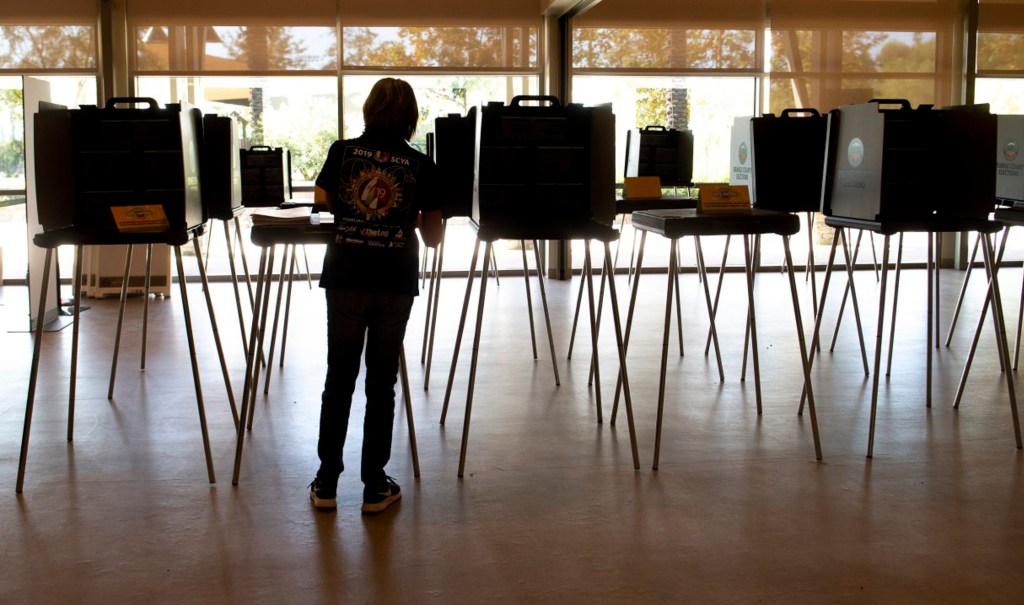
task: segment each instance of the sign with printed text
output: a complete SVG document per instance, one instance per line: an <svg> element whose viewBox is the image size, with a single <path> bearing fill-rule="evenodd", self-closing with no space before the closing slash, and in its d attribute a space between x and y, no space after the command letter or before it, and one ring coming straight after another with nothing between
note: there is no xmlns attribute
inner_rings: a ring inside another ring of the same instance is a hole
<svg viewBox="0 0 1024 605"><path fill-rule="evenodd" d="M709 186L700 186L698 200L698 210L702 213L716 213L749 211L751 207L748 188L744 186L725 185Z"/></svg>
<svg viewBox="0 0 1024 605"><path fill-rule="evenodd" d="M111 206L111 211L118 230L123 233L150 233L167 231L171 228L163 206L158 204L147 204L145 205L121 206Z"/></svg>

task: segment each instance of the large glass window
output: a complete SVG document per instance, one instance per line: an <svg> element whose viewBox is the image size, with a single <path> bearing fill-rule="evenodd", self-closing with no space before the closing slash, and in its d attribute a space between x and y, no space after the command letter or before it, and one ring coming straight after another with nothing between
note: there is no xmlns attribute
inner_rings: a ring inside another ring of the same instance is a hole
<svg viewBox="0 0 1024 605"><path fill-rule="evenodd" d="M695 182L728 182L731 129L735 116L753 115L757 112L763 60L764 2L752 0L733 0L697 6L659 1L641 11L624 0L606 0L573 20L571 45L572 77L572 101L587 104L611 103L616 117L616 181L621 183L624 175L626 131L651 126L692 130L694 138L693 178ZM649 240L645 255L645 266L667 266L668 243L657 238ZM572 259L576 270L583 265L581 244L574 241ZM623 244L631 238L627 228Z"/></svg>
<svg viewBox="0 0 1024 605"><path fill-rule="evenodd" d="M25 119L31 119L33 108L24 107L23 78L14 76L0 76L0 244L3 250L3 278L9 280L24 280L26 276L28 243L27 236L26 199L25 148L24 127ZM53 76L33 75L49 84L52 101L70 107L96 103L96 80L94 76ZM60 251L60 262L66 267L73 267L72 251L70 247L63 247Z"/></svg>
<svg viewBox="0 0 1024 605"><path fill-rule="evenodd" d="M291 154L293 185L299 193L311 194L312 183L326 156L327 147L337 138L337 87L335 78L322 76L286 77L280 76L258 77L245 76L173 77L150 76L137 78L137 91L140 95L157 99L161 103L184 101L199 108L204 112L235 117L240 124L243 146L262 145L287 148Z"/></svg>

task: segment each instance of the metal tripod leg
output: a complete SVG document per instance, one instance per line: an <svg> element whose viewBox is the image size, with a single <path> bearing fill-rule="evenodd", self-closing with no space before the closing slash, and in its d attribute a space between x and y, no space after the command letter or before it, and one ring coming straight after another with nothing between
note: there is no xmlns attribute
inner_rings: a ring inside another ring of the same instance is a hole
<svg viewBox="0 0 1024 605"><path fill-rule="evenodd" d="M193 239L194 246L202 287L204 293L213 335L218 355L227 396L233 419L237 426L239 419L229 374L216 320L212 296L207 275L201 254L201 248L197 239ZM184 280L184 276L179 279Z"/></svg>
<svg viewBox="0 0 1024 605"><path fill-rule="evenodd" d="M527 302L527 313L529 320L533 358L534 360L538 359L534 318L532 304L532 299L526 251L526 244L525 240L520 240L520 244L522 256L526 298ZM538 266L538 276L540 271Z"/></svg>
<svg viewBox="0 0 1024 605"><path fill-rule="evenodd" d="M724 372L715 319L717 311L716 307L718 294L716 292L716 302L713 304L711 300L708 277L705 273L704 279L702 280L709 317L709 342L714 344L717 366L720 378L720 382L724 382ZM698 247L698 261L701 266L704 266L704 259L702 247ZM718 292L720 292L722 280L724 277L724 255L723 257L723 271L719 274Z"/></svg>
<svg viewBox="0 0 1024 605"><path fill-rule="evenodd" d="M152 260L153 244L149 243L146 247L146 263L144 283L143 312L142 337L141 347L140 366L141 371L145 369L146 351L148 328L148 318Z"/></svg>
<svg viewBox="0 0 1024 605"><path fill-rule="evenodd" d="M954 309L953 315L944 345L949 348L966 293L968 285L980 246L980 238L976 237L975 244L972 251L971 257L966 269L964 279ZM1009 228L1006 228L1007 234Z"/></svg>
<svg viewBox="0 0 1024 605"><path fill-rule="evenodd" d="M180 246L174 246L178 275L179 286L186 327L186 333L189 349L191 365L195 389L200 423L207 466L209 482L215 484L215 479L204 405L199 373L197 354L192 327L191 314L188 303L186 281ZM196 259L201 263L203 259Z"/></svg>
<svg viewBox="0 0 1024 605"><path fill-rule="evenodd" d="M838 229L845 256L848 281L839 313L835 330L829 352L833 351L841 322L847 292L852 303L865 375L869 372L868 363L862 325L859 311L859 307L854 278L854 268L860 245L855 246L852 257L845 229Z"/></svg>
<svg viewBox="0 0 1024 605"><path fill-rule="evenodd" d="M236 267L234 253L234 246L231 237L230 227L228 221L222 221L224 229L230 271L237 312L243 350L243 354L247 354L248 350L248 344L240 290L238 282L239 278ZM250 300L250 308L253 303Z"/></svg>
<svg viewBox="0 0 1024 605"><path fill-rule="evenodd" d="M286 267L290 267L290 259L294 257L294 253L295 246L291 244L286 244L281 261L278 284L277 296L274 317L270 338L270 347L266 358L267 368L264 387L263 391L265 395L269 393L269 386L272 373L272 364L274 358L280 312L285 290L285 281L287 273ZM269 276L272 280L273 275Z"/></svg>
<svg viewBox="0 0 1024 605"><path fill-rule="evenodd" d="M127 249L124 273L121 289L119 311L115 336L114 348L112 358L110 377L107 396L108 400L113 399L113 393L116 375L117 364L119 353L120 340L127 297L127 293L133 250L134 246L129 244Z"/></svg>
<svg viewBox="0 0 1024 605"><path fill-rule="evenodd" d="M786 262L789 269L789 279L801 359L804 382L804 389L807 395L807 399L810 416L816 459L821 460L822 456L819 433L810 374L810 365L808 351L806 345L793 266L788 235L783 235L783 240Z"/></svg>
<svg viewBox="0 0 1024 605"><path fill-rule="evenodd" d="M834 237L830 251L829 258L826 265L826 270L824 279L818 308L815 314L815 320L811 345L808 354L808 370L812 367L815 353L820 350L818 346L822 319L827 295L827 291L830 283L839 239ZM798 415L802 415L807 395L807 386L805 385L803 390L798 408Z"/></svg>
<svg viewBox="0 0 1024 605"><path fill-rule="evenodd" d="M744 245L746 276L748 295L748 324L750 331L750 338L752 349L752 358L754 375L756 404L758 416L762 414L762 406L759 364L754 293L754 255L751 249L749 236L744 235Z"/></svg>
<svg viewBox="0 0 1024 605"><path fill-rule="evenodd" d="M663 334L662 353L660 365L660 372L655 441L655 445L652 469L657 470L659 465L664 403L666 384L668 350L669 346L669 336L671 325L673 290L673 283L678 269L676 259L676 255L678 240L672 238L670 248L667 293Z"/></svg>
<svg viewBox="0 0 1024 605"><path fill-rule="evenodd" d="M232 484L237 485L239 480L240 466L245 433L249 417L253 412L250 402L252 392L255 391L258 380L259 357L257 353L259 338L260 324L257 311L262 305L262 300L265 296L264 291L264 275L270 271L266 269L268 257L268 248L264 247L261 252L254 305L253 320L251 324L249 341L253 344L249 348L246 355L246 368L239 421L237 426L236 445L233 472Z"/></svg>
<svg viewBox="0 0 1024 605"><path fill-rule="evenodd" d="M986 261L985 270L988 281L988 286L976 329L968 353L953 405L954 409L958 409L960 405L967 381L974 359L991 302L992 292L992 281L991 269ZM1007 241L1004 236L996 261L996 266L1001 264ZM993 328L997 330L996 336L997 344L999 340L998 325L993 320ZM1000 355L1001 368L1005 370L1004 361ZM983 237L979 232L978 237Z"/></svg>
<svg viewBox="0 0 1024 605"><path fill-rule="evenodd" d="M427 347L426 364L424 372L424 390L428 390L432 363L432 359L435 340L436 328L436 321L438 315L443 266L447 219L444 219L442 227L442 237L438 247L437 254L436 285L434 286L432 304L430 311L429 343Z"/></svg>
<svg viewBox="0 0 1024 605"><path fill-rule="evenodd" d="M884 235L883 256L879 296L879 306L877 322L874 370L872 378L872 398L871 403L867 457L871 458L873 454L874 436L876 420L879 385L880 364L882 352L882 342L884 331L884 317L888 267L890 248L890 235Z"/></svg>
<svg viewBox="0 0 1024 605"><path fill-rule="evenodd" d="M254 324L258 326L255 340L250 338L251 350L255 345L256 357L256 367L252 375L252 383L249 396L249 404L250 412L247 419L247 428L251 430L254 421L256 391L259 383L260 369L264 364L261 360L265 360L268 371L271 367L270 359L263 356L267 318L269 309L270 291L273 275L273 263L276 250L276 246L271 246L268 259L265 265L261 265L258 280L265 282L262 300L256 300L257 307L254 313ZM255 319L258 314L260 319Z"/></svg>
<svg viewBox="0 0 1024 605"><path fill-rule="evenodd" d="M23 489L34 404L37 381L42 338L44 327L45 313L48 290L50 270L54 253L54 248L47 248L40 290L38 317L35 327L35 334L24 422L16 486L16 493L22 493ZM76 315L74 319L76 325L79 319Z"/></svg>
<svg viewBox="0 0 1024 605"><path fill-rule="evenodd" d="M474 390L478 359L487 284L485 277L481 282L474 338L471 358L470 373L467 390L467 395L459 462L458 477L463 477L467 450ZM482 275L486 277L492 252L492 242L488 241L485 246Z"/></svg>
<svg viewBox="0 0 1024 605"><path fill-rule="evenodd" d="M639 251L636 260L637 274L637 278L633 280L624 333L623 338L623 358L628 350L628 345L631 328L639 286L639 277L642 272L643 254L647 232L642 230ZM623 385L623 378L620 368L620 372L618 376L613 401L611 420L611 425L615 425L617 415L619 398Z"/></svg>
<svg viewBox="0 0 1024 605"><path fill-rule="evenodd" d="M73 293L74 300L73 327L69 396L67 439L70 443L73 439L75 412L76 392L80 322L82 271L82 265L83 245L75 245L75 261Z"/></svg>
<svg viewBox="0 0 1024 605"><path fill-rule="evenodd" d="M410 448L412 459L414 473L414 477L420 477L420 469L418 451L412 405L405 351L403 345L400 350L400 377L410 442Z"/></svg>
<svg viewBox="0 0 1024 605"><path fill-rule="evenodd" d="M471 297L473 281L480 249L481 240L477 239L471 259L467 281L466 291L455 343L440 422L441 426L445 423L455 376L459 354ZM486 272L481 272L481 279L483 283L487 278Z"/></svg>
<svg viewBox="0 0 1024 605"><path fill-rule="evenodd" d="M888 351L887 368L885 374L887 377L891 375L891 368L895 338L894 339L897 315L897 311L899 296L899 288L901 281L903 245L903 235L902 231L899 236L897 251L897 257L895 269L893 296L893 306L891 315L890 334Z"/></svg>
<svg viewBox="0 0 1024 605"><path fill-rule="evenodd" d="M588 239L585 248L585 257L586 261L585 278L587 282L591 336L592 346L592 365L595 389L595 395L598 423L603 423L603 408L601 396L600 369L598 350L598 320L596 314L592 271L592 261Z"/></svg>
<svg viewBox="0 0 1024 605"><path fill-rule="evenodd" d="M633 411L632 402L626 365L626 351L619 312L617 296L614 280L614 267L609 244L606 240L604 244L604 263L605 271L610 275L609 294L613 317L619 361L619 370L618 374L622 379L625 406L631 446L631 451L634 469L639 471L639 460Z"/></svg>
<svg viewBox="0 0 1024 605"><path fill-rule="evenodd" d="M557 357L555 352L554 341L546 292L545 279L541 269L542 263L538 240L534 240L535 259L537 270L543 309L549 344L549 348L552 361L553 370L556 386L560 386L560 378L558 368Z"/></svg>

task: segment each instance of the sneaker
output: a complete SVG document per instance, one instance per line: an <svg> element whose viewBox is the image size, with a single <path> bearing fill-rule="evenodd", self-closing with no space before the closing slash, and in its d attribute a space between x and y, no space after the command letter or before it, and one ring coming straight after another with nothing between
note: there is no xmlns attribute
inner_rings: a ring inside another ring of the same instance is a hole
<svg viewBox="0 0 1024 605"><path fill-rule="evenodd" d="M377 513L383 511L393 503L401 498L401 489L392 477L386 477L386 481L383 487L376 489L364 488L364 492L362 508L362 512L367 513Z"/></svg>
<svg viewBox="0 0 1024 605"><path fill-rule="evenodd" d="M319 478L315 478L309 487L309 496L315 508L323 510L335 509L337 507L336 496L336 488L328 488L324 486Z"/></svg>

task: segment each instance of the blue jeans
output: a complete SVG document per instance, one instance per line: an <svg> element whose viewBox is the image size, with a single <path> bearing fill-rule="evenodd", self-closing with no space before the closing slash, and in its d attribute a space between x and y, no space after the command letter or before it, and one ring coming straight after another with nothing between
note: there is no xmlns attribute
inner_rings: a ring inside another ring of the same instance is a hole
<svg viewBox="0 0 1024 605"><path fill-rule="evenodd" d="M385 481L384 469L390 458L394 420L395 392L401 349L414 297L408 294L372 293L327 289L328 370L322 395L318 447L320 466L317 476L326 486L334 486L344 467L342 459L355 383L359 373L364 340L366 344L365 364L366 368L365 385L366 404L361 461L361 478L364 485L373 488L383 485Z"/></svg>

